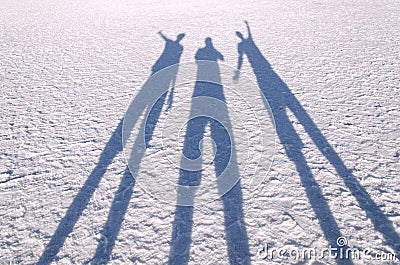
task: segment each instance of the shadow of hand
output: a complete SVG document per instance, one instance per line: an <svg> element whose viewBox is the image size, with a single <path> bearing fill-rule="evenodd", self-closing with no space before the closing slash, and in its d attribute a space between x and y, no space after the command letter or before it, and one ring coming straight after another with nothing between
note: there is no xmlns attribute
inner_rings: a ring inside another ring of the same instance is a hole
<svg viewBox="0 0 400 265"><path fill-rule="evenodd" d="M236 70L234 73L233 80L238 81L240 74L240 70Z"/></svg>

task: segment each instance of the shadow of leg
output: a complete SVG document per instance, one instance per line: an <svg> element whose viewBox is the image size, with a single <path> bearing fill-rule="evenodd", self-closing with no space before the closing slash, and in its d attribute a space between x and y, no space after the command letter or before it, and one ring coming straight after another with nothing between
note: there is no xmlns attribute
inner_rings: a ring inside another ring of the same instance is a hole
<svg viewBox="0 0 400 265"><path fill-rule="evenodd" d="M122 129L123 119L121 119L117 127L105 147L96 166L89 176L81 189L74 199L67 211L67 212L60 222L50 241L46 247L37 264L50 264L55 258L66 239L73 229L76 223L89 202L95 190L98 186L109 165L110 165L117 154L122 151L122 143L121 139L122 135Z"/></svg>
<svg viewBox="0 0 400 265"><path fill-rule="evenodd" d="M241 186L239 181L229 192L222 196L224 215L226 238L228 249L228 255L230 264L250 264L250 252L249 250L247 233L244 218L242 204L243 203Z"/></svg>
<svg viewBox="0 0 400 265"><path fill-rule="evenodd" d="M167 92L161 96L151 108L145 124L145 141L146 147L148 147L154 133L154 130L161 113L167 94Z"/></svg>
<svg viewBox="0 0 400 265"><path fill-rule="evenodd" d="M336 221L324 196L320 187L316 181L301 151L301 140L297 139L294 143L287 143L285 147L286 153L291 161L293 161L300 176L302 185L305 189L308 199L320 225L326 239L332 247L337 247L345 253L348 248L347 246L339 247L337 245L337 239L342 236L340 230ZM339 259L335 260L337 264L354 264L350 259Z"/></svg>
<svg viewBox="0 0 400 265"><path fill-rule="evenodd" d="M227 193L223 195L221 199L223 204L224 218L226 238L228 250L228 256L230 264L250 264L250 255L246 228L244 220L243 206L243 198L240 181L240 179ZM239 178L239 170L237 164L236 152L227 109L219 109L219 112L222 113L226 124L229 128L225 128L222 124L214 120L211 121L211 136L214 141L216 146L214 163L216 176L219 177L228 167L230 168L229 173L233 178L235 177ZM221 187L219 187L220 191L220 194L225 191L221 191Z"/></svg>
<svg viewBox="0 0 400 265"><path fill-rule="evenodd" d="M337 173L342 179L346 186L357 201L362 209L366 212L367 216L371 221L374 226L375 230L381 233L385 239L388 245L390 245L397 255L400 256L400 236L396 231L392 223L373 200L368 192L360 183L356 176L353 175L330 144L328 142L311 118L300 105L297 100L296 100L294 105L298 111L296 116L303 126L317 147L335 169Z"/></svg>
<svg viewBox="0 0 400 265"><path fill-rule="evenodd" d="M101 238L96 250L94 257L91 261L94 264L104 264L108 262L117 237L119 232L133 192L133 188L135 184L135 181L130 172L128 166L125 170L124 174L117 192L116 193L110 210L106 224L105 224L101 233Z"/></svg>
<svg viewBox="0 0 400 265"><path fill-rule="evenodd" d="M173 228L171 244L169 256L169 264L180 265L187 264L189 260L190 249L193 219L193 206L180 206L178 197L178 204L175 211L174 216ZM183 150L183 154L186 158L194 160L201 156L200 143L204 136L205 127L207 123L207 119L203 117L198 117L188 121L185 137ZM201 171L189 171L181 169L180 171L180 175L178 184L184 186L196 186L200 185L201 179ZM185 198L185 205L192 204L194 198Z"/></svg>
<svg viewBox="0 0 400 265"><path fill-rule="evenodd" d="M189 259L191 239L193 219L193 206L177 206L174 214L175 218L174 218L172 238L171 243L171 247L169 255L169 260L168 264L173 265L183 265L188 263Z"/></svg>

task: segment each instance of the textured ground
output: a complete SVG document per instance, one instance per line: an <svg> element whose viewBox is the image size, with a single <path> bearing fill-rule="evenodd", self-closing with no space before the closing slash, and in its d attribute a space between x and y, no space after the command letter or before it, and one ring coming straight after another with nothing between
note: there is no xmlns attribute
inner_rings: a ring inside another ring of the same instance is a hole
<svg viewBox="0 0 400 265"><path fill-rule="evenodd" d="M187 33L182 42L184 49L181 61L191 62L207 36L213 37L214 46L225 56L225 63L234 67L237 60L237 30L244 31L244 18L250 22L255 43L276 72L295 96L348 169L363 187L387 219L381 219L382 229L374 225L364 209L332 165L317 148L293 113L287 113L303 143L302 152L342 233L351 245L361 249L370 248L374 253L400 251L395 249L396 242L387 243L384 236L395 231L400 234L399 195L400 150L399 139L400 116L399 103L400 5L398 1L236 1L188 1L184 3L129 1L4 1L0 2L0 76L1 82L0 121L0 263L32 264L50 253L55 264L65 264L90 262L108 238L102 232L115 196L128 196L118 190L126 165L122 152L113 157L116 147L107 145L131 101L151 72L151 67L161 53L164 43L157 33L160 29L171 38L182 32ZM272 264L279 261L262 261L257 256L257 250L262 245L324 248L328 243L302 184L296 166L285 154L284 144L278 140L273 166L263 182L255 191L243 189L244 213L252 263L257 264ZM135 185L110 257L110 264L164 264L168 262L175 207L158 202ZM228 264L222 206L219 200L204 206L195 208L189 264ZM65 241L54 252L44 252L49 242L65 237ZM245 57L243 70L256 82L251 66ZM113 160L104 164L98 163L105 148ZM290 262L301 264L320 264L307 260ZM93 190L87 205L82 198ZM332 258L322 261L333 265ZM90 176L93 182L84 183ZM385 229L391 223L393 230ZM66 227L72 226L69 234Z"/></svg>

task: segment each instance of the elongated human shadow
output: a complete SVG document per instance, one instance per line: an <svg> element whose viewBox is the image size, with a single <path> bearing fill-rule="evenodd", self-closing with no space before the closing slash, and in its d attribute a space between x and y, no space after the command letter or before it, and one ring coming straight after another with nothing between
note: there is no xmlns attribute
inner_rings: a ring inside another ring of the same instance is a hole
<svg viewBox="0 0 400 265"><path fill-rule="evenodd" d="M101 179L107 170L107 168L112 162L115 156L122 151L122 143L121 139L122 133L122 126L123 120L121 119L117 127L113 133L101 154L98 163L89 176L81 189L75 197L65 215L61 220L50 241L41 256L37 264L49 264L53 261L60 250L69 234L71 233L76 223L89 202L99 184Z"/></svg>
<svg viewBox="0 0 400 265"><path fill-rule="evenodd" d="M145 154L146 148L150 147L150 142L167 96L167 92L163 93L153 105L148 101L149 93L153 93L161 87L166 91L170 90L167 110L171 107L174 86L178 69L176 65L179 61L184 47L179 42L185 35L179 34L175 42L167 38L160 32L160 34L166 42L165 50L152 68L152 76L164 69L157 79L156 84L157 88L150 82L144 84L141 91L143 94L137 96L131 105L125 118L128 128L124 128L124 133L132 131L132 126L137 123L137 118L141 116L137 114L138 107L144 103L148 104L143 109L144 114L141 117L148 117L143 120L140 128L130 152L128 166L112 203L108 217L102 231L102 237L98 245L94 256L91 262L95 264L103 264L109 261L111 253L118 235L133 192L135 182L131 175L136 176L138 173L141 161ZM133 110L135 115L130 115ZM176 67L168 67L174 65Z"/></svg>
<svg viewBox="0 0 400 265"><path fill-rule="evenodd" d="M256 76L258 84L263 94L267 100L272 111L275 120L277 133L281 143L284 145L286 153L290 160L295 164L312 207L319 221L325 237L332 246L337 246L336 239L341 236L340 230L324 197L320 187L314 177L301 150L304 145L286 113L288 108L296 117L319 150L336 170L338 176L342 178L346 186L357 201L361 208L364 210L374 226L375 230L381 233L385 239L387 244L399 255L399 249L400 239L394 228L392 223L371 198L366 189L360 184L358 180L346 166L339 156L327 140L309 115L285 83L272 68L253 41L249 26L246 21L248 33L248 38L244 38L241 32L236 32L241 41L238 45L239 58L238 65L239 71L242 64L244 54L246 55ZM343 260L337 259L337 263L350 263L350 260ZM234 78L239 78L239 72L236 73Z"/></svg>
<svg viewBox="0 0 400 265"><path fill-rule="evenodd" d="M223 104L217 109L219 116L223 122L224 126L217 120L210 117L202 116L198 116L188 120L184 142L182 164L185 159L196 161L198 170L187 170L181 165L179 180L179 185L186 186L199 186L201 181L202 174L201 165L201 142L204 136L206 126L210 125L211 138L214 142L214 170L218 179L229 164L227 163L232 163L230 175L239 177L239 172L236 159L236 154L229 114L225 104ZM249 264L249 251L247 234L245 226L242 205L242 194L240 181L238 180L231 190L222 196L226 237L230 264ZM190 248L193 220L193 204L195 193L194 191L189 197L179 198L177 204L174 217L172 237L169 256L169 264L187 264L190 257ZM195 97L206 97L213 98L225 103L225 98L222 85L220 85L220 75L217 60L223 60L222 56L213 46L210 38L206 38L206 47L199 50L196 55L196 60L198 64L197 80L202 80L199 76L211 74L215 83L200 81L196 82L192 98L191 114L198 111L199 106L194 106ZM203 66L199 60L214 61ZM218 185L219 194L223 194L221 185Z"/></svg>
<svg viewBox="0 0 400 265"><path fill-rule="evenodd" d="M146 120L143 120L141 127L140 132L135 141L134 145L131 150L131 157L129 160L129 167L126 167L124 174L117 191L115 194L106 223L105 223L101 232L101 238L96 249L96 251L93 257L88 263L95 264L103 264L108 263L118 235L133 192L133 188L135 184L135 180L132 176L136 176L142 159L145 154L146 148L146 143L144 139L144 131L143 129L146 124ZM158 111L162 111L162 105L160 105ZM156 124L156 120L150 122ZM150 110L147 110L146 116L147 115ZM149 123L150 116L147 121Z"/></svg>
<svg viewBox="0 0 400 265"><path fill-rule="evenodd" d="M53 235L41 256L37 264L49 264L54 261L61 248L85 209L112 161L123 149L122 137L123 125L124 120L122 118L102 152L96 166L91 173L69 207L65 215L61 220ZM93 261L107 262L111 254L132 194L135 182L127 166L124 172L120 185L113 201L107 221L102 230L102 237L97 248ZM144 143L145 145L143 150L138 151L139 144L135 145L131 153L136 157L131 161L138 167L145 150L151 140L155 128L167 95L167 93L162 94L155 103L154 105L149 105L149 101L147 100L152 93L152 86L143 86L131 104L131 108L136 112L132 115L127 114L125 119L132 118L129 122L130 127L124 128L125 132L132 130L140 117L147 116L148 118L143 120L141 128L145 127L145 133L138 136L137 143ZM169 66L179 63L183 48L179 42L185 35L180 33L175 41L169 39L160 32L160 34L166 43L165 48L160 57L152 68L152 75ZM174 84L177 72L177 67L164 76L163 80L157 84L164 86L167 92L170 86ZM173 92L171 88L170 98Z"/></svg>

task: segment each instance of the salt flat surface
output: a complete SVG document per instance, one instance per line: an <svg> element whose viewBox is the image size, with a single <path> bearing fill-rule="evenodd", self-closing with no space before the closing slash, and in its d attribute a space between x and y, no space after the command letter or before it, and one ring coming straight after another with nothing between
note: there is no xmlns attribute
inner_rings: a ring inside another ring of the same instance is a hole
<svg viewBox="0 0 400 265"><path fill-rule="evenodd" d="M257 255L260 246L267 244L275 247L320 248L327 246L337 231L348 240L350 246L380 252L400 252L399 178L400 167L399 130L400 126L399 91L400 3L396 1L188 1L182 2L122 1L3 1L0 5L0 76L1 80L0 123L0 263L39 264L80 264L84 263L103 264L108 256L110 264L167 264L169 259L174 225L181 221L174 219L175 206L160 202L147 193L125 173L126 163L115 131L127 108L151 73L151 68L163 50L164 42L156 33L160 30L171 38L184 31L182 62L193 62L197 50L204 45L205 37L212 37L214 46L224 55L224 63L233 67L237 64L237 30L245 32L244 19L249 21L254 41L265 58L290 91L314 123L305 126L291 109L284 110L298 136L293 139L299 147L316 185L304 187L307 180L298 157L288 157L289 143L278 137L274 162L268 174L266 169L260 171L266 178L257 189L242 189L244 223L252 264L280 264L282 260L261 260ZM189 251L189 264L230 264L223 207L221 199L199 207L194 206L190 248L178 248L181 252ZM313 128L318 128L324 138L340 159L336 160L322 152L307 131L316 132ZM162 174L163 165L144 160L141 165L143 173ZM319 262L312 260L287 260L282 263L305 264L335 264L335 259L327 258ZM254 83L258 81L249 62L245 56L242 70ZM173 104L186 100L192 94L178 90ZM382 264L377 261L354 260L355 264ZM317 205L321 198L312 192L319 190L326 205ZM325 223L333 218L337 224L330 226Z"/></svg>

